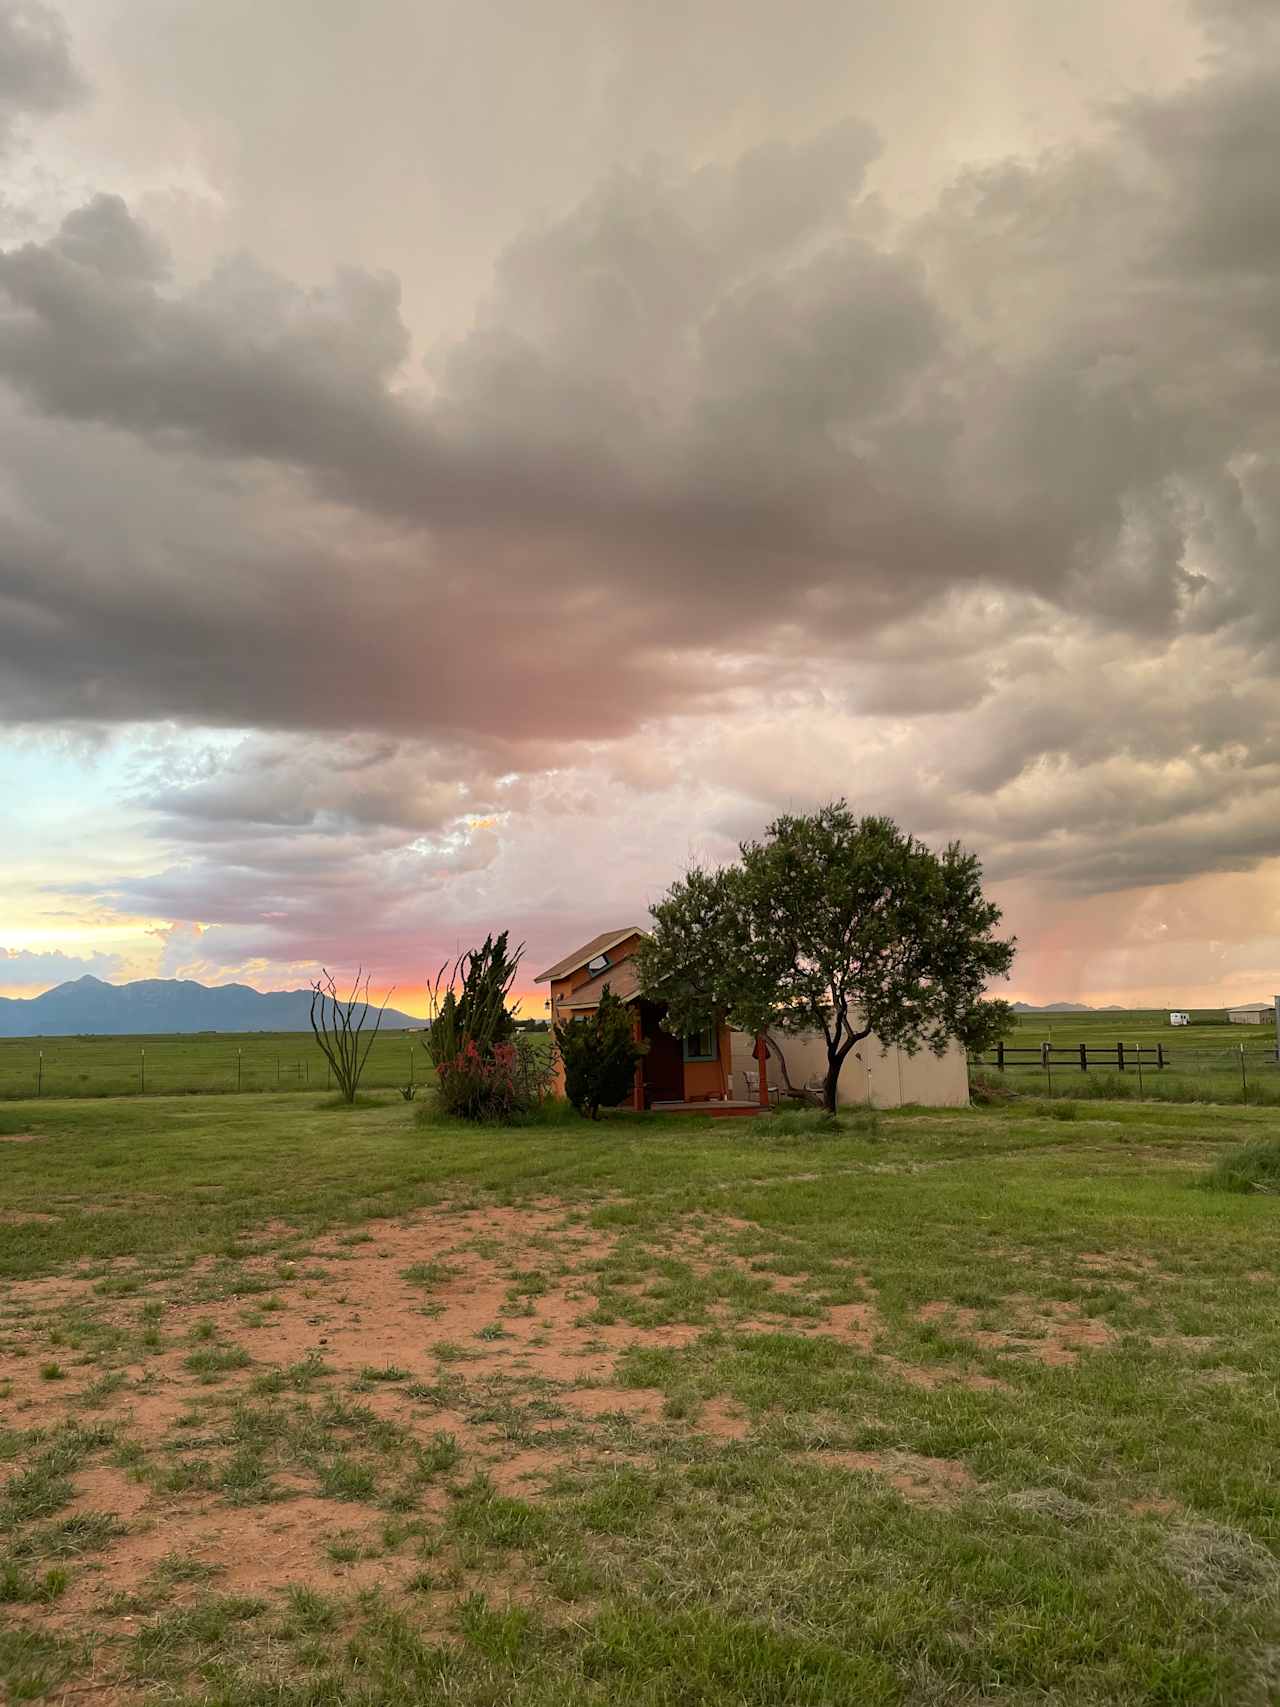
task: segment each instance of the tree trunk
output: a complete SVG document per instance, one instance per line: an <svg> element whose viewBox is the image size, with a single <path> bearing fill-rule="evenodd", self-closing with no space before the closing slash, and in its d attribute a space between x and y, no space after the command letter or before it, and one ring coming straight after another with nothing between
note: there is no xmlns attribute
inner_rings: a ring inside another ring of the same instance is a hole
<svg viewBox="0 0 1280 1707"><path fill-rule="evenodd" d="M824 1085L823 1101L825 1109L833 1115L837 1109L837 1092L840 1073L844 1058L834 1051L828 1050L829 1063Z"/></svg>

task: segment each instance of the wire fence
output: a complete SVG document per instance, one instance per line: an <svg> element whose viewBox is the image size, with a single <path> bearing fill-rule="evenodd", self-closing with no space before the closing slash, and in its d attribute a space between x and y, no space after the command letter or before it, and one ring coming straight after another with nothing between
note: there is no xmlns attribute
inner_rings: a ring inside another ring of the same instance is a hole
<svg viewBox="0 0 1280 1707"><path fill-rule="evenodd" d="M1275 1041L1259 1039L1256 1043L1218 1041L1197 1046L1117 1039L1110 1043L1078 1041L1056 1045L1048 1041L1032 1045L999 1044L994 1049L970 1056L970 1069L1029 1088L1037 1082L1041 1088L1073 1095L1146 1095L1169 1100L1242 1101L1280 1099L1280 1067Z"/></svg>
<svg viewBox="0 0 1280 1707"><path fill-rule="evenodd" d="M1214 1044L1186 1047L1147 1041L1128 1042L1118 1039L1110 1044L1083 1041L1060 1044L1013 1045L1001 1042L994 1049L973 1057L974 1064L1003 1072L1026 1068L1044 1070L1046 1064L1081 1070L1134 1070L1143 1062L1148 1070L1186 1072L1231 1070L1242 1059L1258 1068L1278 1065L1275 1042Z"/></svg>
<svg viewBox="0 0 1280 1707"><path fill-rule="evenodd" d="M286 1033L233 1036L218 1035L0 1040L0 1099L140 1095L221 1094L332 1090L333 1083L327 1061L309 1034ZM362 1084L367 1089L417 1088L435 1082L435 1073L419 1033L379 1033L371 1045Z"/></svg>

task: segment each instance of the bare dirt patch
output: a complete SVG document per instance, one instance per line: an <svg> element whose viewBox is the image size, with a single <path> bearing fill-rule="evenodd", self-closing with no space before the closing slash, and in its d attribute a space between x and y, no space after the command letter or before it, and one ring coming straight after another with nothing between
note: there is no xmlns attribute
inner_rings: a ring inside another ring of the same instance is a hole
<svg viewBox="0 0 1280 1707"><path fill-rule="evenodd" d="M1013 1391L1009 1383L982 1372L944 1364L924 1365L909 1363L892 1356L885 1355L880 1358L880 1363L909 1385L929 1391L947 1385L960 1386L974 1391L1007 1393Z"/></svg>
<svg viewBox="0 0 1280 1707"><path fill-rule="evenodd" d="M863 1351L871 1351L877 1338L884 1329L874 1303L853 1302L828 1307L823 1320L816 1325L826 1332L834 1332Z"/></svg>
<svg viewBox="0 0 1280 1707"><path fill-rule="evenodd" d="M957 1499L978 1488L979 1484L967 1467L958 1460L927 1457L905 1452L825 1451L807 1455L809 1460L833 1468L882 1477L906 1499L919 1504L943 1504Z"/></svg>
<svg viewBox="0 0 1280 1707"><path fill-rule="evenodd" d="M63 1354L71 1380L41 1380L53 1328L68 1305L126 1340L107 1367L124 1382L106 1389L91 1416L108 1421L151 1476L180 1462L174 1448L220 1475L231 1457L236 1404L291 1410L338 1400L392 1424L429 1450L436 1437L451 1436L460 1455L451 1473L422 1492L419 1511L448 1501L444 1487L483 1472L500 1492L534 1496L561 1470L644 1457L641 1445L615 1426L664 1427L662 1391L616 1384L616 1360L633 1347L681 1348L712 1326L706 1318L645 1326L591 1319L597 1309L595 1269L610 1257L620 1235L590 1228L556 1203L530 1209L437 1210L311 1240L305 1252L263 1248L268 1239L292 1235L283 1222L244 1242L248 1253L232 1265L209 1257L169 1275L147 1275L144 1292L97 1291L101 1267L15 1283L6 1299L13 1335L0 1363L11 1384L0 1411L25 1428L85 1420L81 1396L107 1369ZM77 1569L58 1619L110 1588L132 1595L165 1557L180 1552L208 1567L220 1592L393 1581L398 1566L379 1560L334 1561L324 1538L349 1525L382 1526L374 1504L318 1499L316 1478L276 1465L272 1480L281 1500L243 1505L218 1495L161 1493L103 1462L77 1469L72 1513L113 1512L126 1531ZM688 1427L727 1441L743 1437L749 1420L715 1400ZM202 1379L192 1353L235 1347L250 1360ZM859 1305L835 1320L852 1329L867 1316ZM129 1346L146 1322L160 1338ZM110 1274L129 1275L137 1264L122 1258ZM384 1489L398 1472L378 1471ZM225 1281L226 1296L207 1296Z"/></svg>
<svg viewBox="0 0 1280 1707"><path fill-rule="evenodd" d="M1149 1275L1156 1271L1157 1265L1154 1259L1141 1255L1099 1252L1079 1253L1076 1258L1078 1265L1089 1271L1108 1275L1132 1273L1140 1275Z"/></svg>
<svg viewBox="0 0 1280 1707"><path fill-rule="evenodd" d="M344 1562L329 1557L325 1543L349 1532L350 1512L332 1501L304 1496L279 1504L241 1508L209 1503L182 1512L169 1512L131 1530L114 1545L103 1569L82 1573L60 1611L72 1612L99 1599L104 1593L136 1595L175 1557L197 1564L210 1574L198 1584L224 1594L268 1595L285 1584L328 1593L348 1592L397 1581L407 1573L406 1560L393 1554Z"/></svg>
<svg viewBox="0 0 1280 1707"><path fill-rule="evenodd" d="M1106 1348L1114 1342L1114 1332L1102 1319L1086 1316L1074 1302L1056 1301L1044 1305L1024 1295L1014 1295L1004 1300L1002 1307L1011 1318L1008 1329L982 1329L977 1324L982 1318L978 1311L943 1300L930 1301L917 1311L917 1321L942 1324L948 1333L967 1339L984 1350L1029 1357L1051 1367L1071 1366L1077 1362L1081 1351Z"/></svg>
<svg viewBox="0 0 1280 1707"><path fill-rule="evenodd" d="M592 1418L620 1414L630 1418L641 1418L648 1421L656 1421L661 1417L664 1400L664 1394L658 1389L602 1387L572 1389L557 1395L559 1402L581 1417Z"/></svg>
<svg viewBox="0 0 1280 1707"><path fill-rule="evenodd" d="M40 1141L43 1135L32 1132L17 1132L15 1133L0 1133L0 1143L27 1143Z"/></svg>
<svg viewBox="0 0 1280 1707"><path fill-rule="evenodd" d="M751 1432L751 1419L738 1407L727 1401L716 1398L704 1403L698 1415L697 1426L699 1431L716 1439L734 1441L743 1439Z"/></svg>
<svg viewBox="0 0 1280 1707"><path fill-rule="evenodd" d="M112 1514L125 1522L137 1517L147 1506L150 1495L147 1487L131 1478L124 1472L110 1465L94 1465L80 1471L76 1477L76 1497L69 1510L78 1515L93 1512Z"/></svg>

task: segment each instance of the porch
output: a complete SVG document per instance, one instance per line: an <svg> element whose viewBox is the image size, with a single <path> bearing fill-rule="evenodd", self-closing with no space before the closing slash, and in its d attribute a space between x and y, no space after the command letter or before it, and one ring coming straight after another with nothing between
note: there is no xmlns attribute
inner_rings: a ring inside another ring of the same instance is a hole
<svg viewBox="0 0 1280 1707"><path fill-rule="evenodd" d="M702 1100L704 1101L655 1102L649 1105L648 1112L665 1115L694 1115L724 1118L744 1118L769 1113L771 1108L758 1102L744 1101Z"/></svg>
<svg viewBox="0 0 1280 1707"><path fill-rule="evenodd" d="M764 1047L758 1043L754 1071L738 1076L745 1081L747 1095L735 1094L743 1086L735 1081L731 1028L721 1019L701 1033L681 1038L664 1029L665 1004L637 995L633 1000L634 1037L648 1045L646 1053L637 1066L632 1105L636 1110L667 1114L695 1114L736 1118L768 1112L778 1094L769 1083L766 1064L760 1057Z"/></svg>

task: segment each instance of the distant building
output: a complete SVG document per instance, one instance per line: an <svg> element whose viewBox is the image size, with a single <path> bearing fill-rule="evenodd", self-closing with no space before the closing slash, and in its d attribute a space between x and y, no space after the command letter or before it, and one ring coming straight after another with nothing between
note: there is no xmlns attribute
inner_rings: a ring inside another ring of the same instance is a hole
<svg viewBox="0 0 1280 1707"><path fill-rule="evenodd" d="M1191 1022L1191 1017L1189 1012L1181 1010L1170 1011L1169 1018L1169 1024L1172 1026L1188 1026Z"/></svg>
<svg viewBox="0 0 1280 1707"><path fill-rule="evenodd" d="M1227 1009L1229 1022L1237 1024L1261 1025L1275 1022L1273 1004L1268 1002L1254 1002Z"/></svg>

